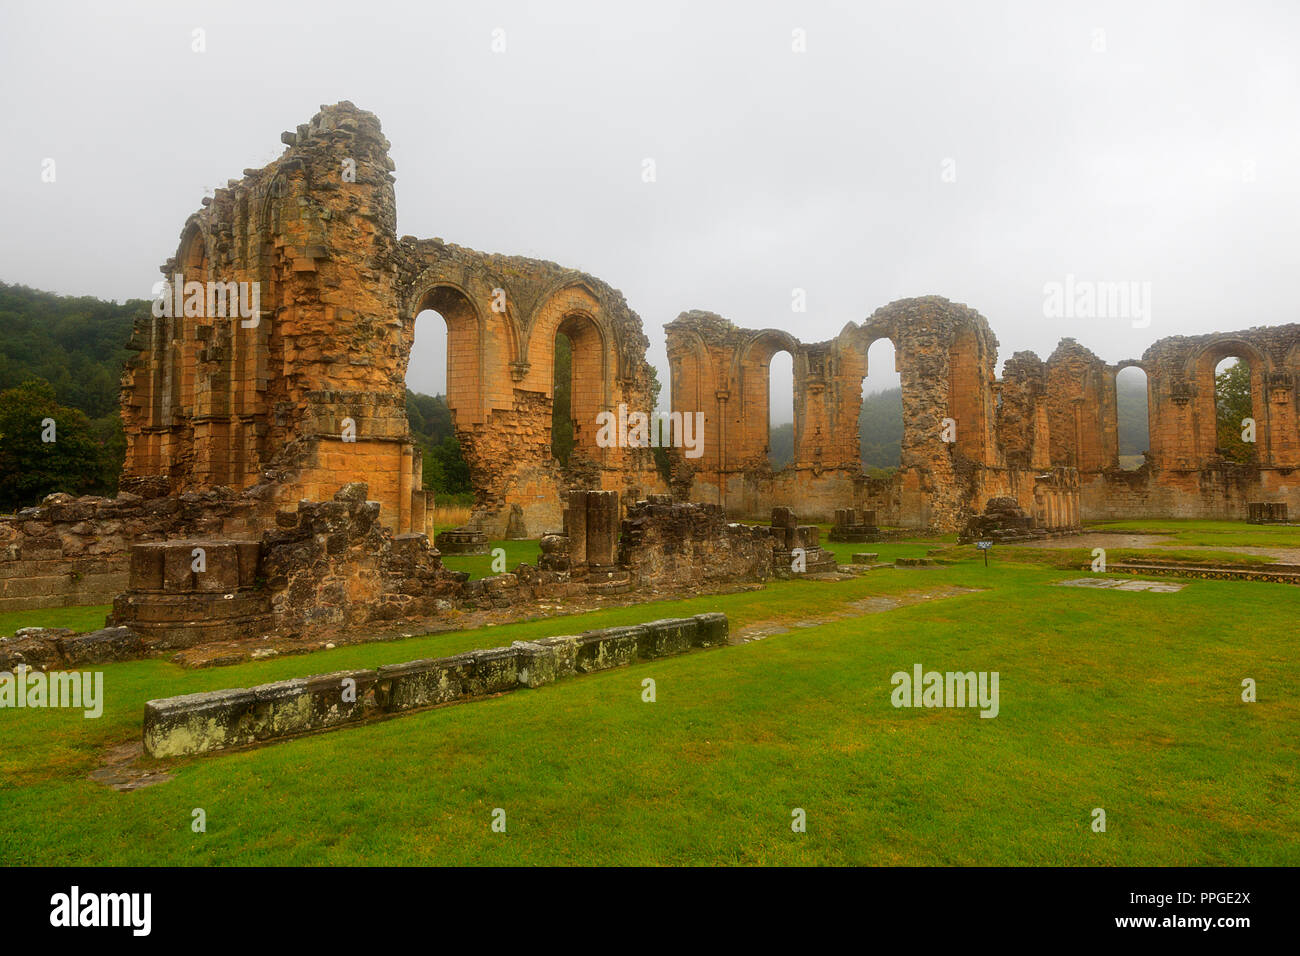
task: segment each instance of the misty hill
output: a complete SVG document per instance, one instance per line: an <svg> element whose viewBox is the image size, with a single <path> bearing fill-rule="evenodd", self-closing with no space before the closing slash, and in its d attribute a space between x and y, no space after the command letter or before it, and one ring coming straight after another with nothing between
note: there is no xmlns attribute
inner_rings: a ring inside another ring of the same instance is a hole
<svg viewBox="0 0 1300 956"><path fill-rule="evenodd" d="M1134 373L1126 373L1117 380L1117 395L1118 441L1120 456L1140 456L1149 449L1148 428L1147 386L1144 376Z"/></svg>

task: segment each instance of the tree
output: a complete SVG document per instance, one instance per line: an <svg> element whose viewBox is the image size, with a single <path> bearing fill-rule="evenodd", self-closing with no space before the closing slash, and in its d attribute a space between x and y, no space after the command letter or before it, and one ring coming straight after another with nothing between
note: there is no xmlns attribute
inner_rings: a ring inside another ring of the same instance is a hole
<svg viewBox="0 0 1300 956"><path fill-rule="evenodd" d="M54 386L42 380L31 380L0 393L0 508L11 510L38 504L46 495L57 492L84 494L101 486L107 469L115 467L110 449L95 436L95 427L84 412L57 404Z"/></svg>
<svg viewBox="0 0 1300 956"><path fill-rule="evenodd" d="M570 341L564 334L557 334L555 342L555 363L552 414L551 441L553 457L567 467L575 445L575 431L571 411L571 384L572 350Z"/></svg>
<svg viewBox="0 0 1300 956"><path fill-rule="evenodd" d="M1215 376L1216 435L1219 454L1228 460L1243 463L1254 460L1254 444L1242 440L1243 420L1253 416L1249 365L1241 359Z"/></svg>
<svg viewBox="0 0 1300 956"><path fill-rule="evenodd" d="M468 466L455 433L450 411L444 395L429 395L413 392L408 389L406 393L406 408L412 436L422 453L423 476L422 488L440 495L469 494L473 489Z"/></svg>
<svg viewBox="0 0 1300 956"><path fill-rule="evenodd" d="M902 387L895 387L864 396L859 419L859 434L862 465L867 469L895 468L900 464L903 433Z"/></svg>
<svg viewBox="0 0 1300 956"><path fill-rule="evenodd" d="M449 435L426 452L424 463L424 488L443 494L468 494L473 492L473 488L468 465L463 455L458 439L453 435Z"/></svg>
<svg viewBox="0 0 1300 956"><path fill-rule="evenodd" d="M124 362L132 354L127 347L134 318L149 315L150 303L138 299L119 304L87 296L72 298L0 282L0 390L17 388L36 379L50 384L60 405L79 410L91 418L95 440L107 456L94 473L96 480L87 490L100 494L114 494L126 450L119 409L120 381ZM63 421L59 419L58 432L63 433Z"/></svg>
<svg viewBox="0 0 1300 956"><path fill-rule="evenodd" d="M790 464L793 459L794 423L783 423L769 428L768 462L774 471L778 471Z"/></svg>

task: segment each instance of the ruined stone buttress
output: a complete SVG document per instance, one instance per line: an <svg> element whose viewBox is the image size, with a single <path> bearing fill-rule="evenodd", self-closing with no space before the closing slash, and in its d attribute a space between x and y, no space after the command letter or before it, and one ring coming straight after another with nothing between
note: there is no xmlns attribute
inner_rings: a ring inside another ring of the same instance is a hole
<svg viewBox="0 0 1300 956"><path fill-rule="evenodd" d="M429 531L431 496L423 488L421 456L408 428L404 382L419 314L430 308L441 314L449 338L447 400L476 492L475 522L490 535L501 537L513 512L531 535L560 526L563 492L574 486L620 490L632 498L664 490L649 449L598 447L595 416L620 405L648 409L652 385L641 321L615 289L588 275L544 261L480 253L440 241L397 236L393 162L377 117L346 102L323 108L310 122L282 135L286 148L280 159L231 181L186 221L175 256L161 268L170 287L150 318L137 323L131 345L137 354L124 372L122 403L128 445L123 488L165 482L168 494L263 485L276 503L290 508L299 500L327 500L348 481L367 481L385 525L395 532ZM578 445L567 469L551 455L555 341L560 333L573 344L571 415ZM227 283L254 290L257 315L245 315L226 302Z"/></svg>

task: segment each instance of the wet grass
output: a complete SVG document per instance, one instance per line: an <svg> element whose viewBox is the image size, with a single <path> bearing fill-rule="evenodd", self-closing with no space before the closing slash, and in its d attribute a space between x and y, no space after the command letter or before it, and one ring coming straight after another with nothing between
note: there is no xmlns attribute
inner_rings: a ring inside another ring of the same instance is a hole
<svg viewBox="0 0 1300 956"><path fill-rule="evenodd" d="M111 609L111 605L92 605L42 609L0 613L0 637L12 636L17 629L28 627L68 628L78 632L93 631L104 627L106 617Z"/></svg>
<svg viewBox="0 0 1300 956"><path fill-rule="evenodd" d="M1300 589L1288 585L1196 580L1174 595L1052 587L1066 573L999 553L987 570L972 553L945 567L875 570L847 582L783 581L756 591L663 602L193 672L158 660L106 665L106 714L97 721L59 710L0 710L0 863L243 865L276 864L806 864L1297 865L1300 681L1293 662ZM807 625L790 633L251 750L177 762L171 782L123 795L85 779L109 746L136 738L145 699L443 654L520 639L715 609L728 613L734 628L772 619ZM918 663L928 669L1000 672L1000 715L987 721L974 710L894 709L889 676ZM978 588L974 593L816 625L863 598L937 590L945 585ZM208 833L191 833L191 810L207 811ZM1259 702L1240 701L1241 680L1257 681ZM1107 810L1108 832L1089 829L1095 807ZM790 831L795 807L807 811L807 833ZM491 831L493 809L506 810L507 832ZM642 702L643 679L656 680L657 702ZM928 551L934 541L891 544Z"/></svg>
<svg viewBox="0 0 1300 956"><path fill-rule="evenodd" d="M1135 520L1089 523L1087 530L1120 531L1133 534L1149 533L1174 536L1178 545L1192 547L1233 547L1300 548L1300 526L1270 525L1250 525L1242 521L1158 519Z"/></svg>
<svg viewBox="0 0 1300 956"><path fill-rule="evenodd" d="M1227 551L1151 547L1145 549L1123 548L1105 548L1105 554L1108 564L1117 564L1136 560L1168 563L1248 565L1264 567L1276 562L1275 558ZM1010 561L1066 570L1089 571L1094 558L1092 548L1046 547L1018 547L1013 543L997 545L989 552L992 561ZM938 556L949 559L955 559L978 553L973 544L944 549ZM1062 539L1060 544L1067 544L1070 539Z"/></svg>
<svg viewBox="0 0 1300 956"><path fill-rule="evenodd" d="M535 539L525 540L493 541L489 544L490 551L498 549L504 550L504 560L499 566L499 570L493 570L494 555L490 553L486 555L458 555L444 554L442 558L443 564L449 569L469 572L471 579L476 579L502 572L514 572L521 562L536 566L540 551L539 541Z"/></svg>

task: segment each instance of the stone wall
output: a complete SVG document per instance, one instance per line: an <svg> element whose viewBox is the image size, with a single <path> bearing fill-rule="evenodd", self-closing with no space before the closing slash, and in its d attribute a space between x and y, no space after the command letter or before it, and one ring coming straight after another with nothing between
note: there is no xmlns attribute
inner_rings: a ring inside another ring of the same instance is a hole
<svg viewBox="0 0 1300 956"><path fill-rule="evenodd" d="M262 538L260 572L270 596L276 630L292 634L313 627L353 627L378 621L431 617L460 595L468 575L447 570L423 533L393 535L380 522L382 507L378 501L368 500L368 487L362 483L351 483L336 493L331 502L302 502L294 512L279 514L276 528Z"/></svg>
<svg viewBox="0 0 1300 956"><path fill-rule="evenodd" d="M0 517L0 612L50 607L109 603L128 587L130 543L196 535L257 537L272 520L276 508L266 486L256 486L240 496L225 488L171 497L146 497L126 491L111 499L92 496L49 495L40 506L24 509L14 516Z"/></svg>
<svg viewBox="0 0 1300 956"><path fill-rule="evenodd" d="M127 441L126 480L162 478L174 494L227 486L238 490L270 478L282 508L302 499L321 501L349 481L366 480L386 526L396 533L428 532L429 499L422 489L422 464L405 415L404 382L419 313L435 309L422 323L445 323L448 336L448 402L476 489L475 524L497 538L516 507L530 534L558 525L561 493L572 486L615 488L634 497L664 489L648 449L602 448L595 442L597 414L619 406L649 409L652 379L641 321L615 289L589 275L542 260L486 254L444 242L397 236L393 164L377 117L346 102L323 108L310 122L282 135L284 156L219 190L185 224L177 251L161 270L169 281L257 283L261 314L249 321L205 313L152 317L137 324L131 346L138 354L124 372L122 404ZM553 410L555 340L562 333L573 343L572 407ZM566 414L575 421L578 452L569 471L551 457L551 415Z"/></svg>
<svg viewBox="0 0 1300 956"><path fill-rule="evenodd" d="M882 523L942 531L956 531L970 511L982 508L976 472L1005 462L996 440L994 373L997 341L983 316L966 306L930 296L897 301L880 309L859 326L851 323L832 341L806 345L782 330L745 330L710 312L685 312L666 327L672 375L672 410L705 414L705 456L693 465L691 499L716 502L733 514L764 515L773 507L791 507L811 520L830 521L836 510L848 507L878 511ZM869 346L879 338L891 339L902 387L904 430L900 467L891 482L869 486L862 475L858 429ZM770 359L777 351L789 351L794 365L794 461L776 474L767 463Z"/></svg>
<svg viewBox="0 0 1300 956"><path fill-rule="evenodd" d="M719 505L673 502L665 498L638 502L629 508L621 526L619 553L620 565L629 571L638 587L677 589L715 586L724 583L770 580L773 576L774 541L771 529L729 522Z"/></svg>
<svg viewBox="0 0 1300 956"><path fill-rule="evenodd" d="M437 659L420 660L368 670L344 671L263 685L147 701L143 721L144 748L151 757L164 758L201 754L339 727L378 717L512 691L520 687L538 688L559 679L726 644L728 623L723 614L701 614L692 618L672 619L556 637Z"/></svg>
<svg viewBox="0 0 1300 956"><path fill-rule="evenodd" d="M983 316L938 296L895 301L830 341L807 345L780 330L745 330L710 312L686 312L667 327L673 410L705 414L705 456L682 470L681 493L695 500L716 502L732 514L755 516L784 505L822 522L841 509L875 510L882 525L939 531L954 531L996 498L1013 497L1024 511L1055 529L1076 526L1079 520L1146 516L1243 519L1249 500L1300 506L1300 324L1159 340L1138 360L1108 364L1074 339L1065 338L1045 362L1031 352L1017 352L1004 364L1002 380L994 380L997 342ZM890 479L867 479L861 470L857 425L869 346L880 337L891 338L902 383L904 428L900 466ZM1255 460L1245 466L1224 460L1216 447L1214 367L1229 355L1249 362L1257 436ZM1150 447L1142 472L1119 470L1116 375L1130 365L1148 373ZM794 462L777 473L767 464L770 357L783 349L794 358ZM955 427L954 441L939 440L945 418Z"/></svg>

